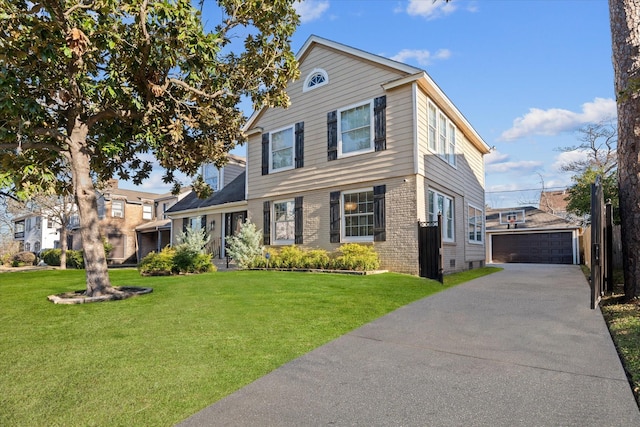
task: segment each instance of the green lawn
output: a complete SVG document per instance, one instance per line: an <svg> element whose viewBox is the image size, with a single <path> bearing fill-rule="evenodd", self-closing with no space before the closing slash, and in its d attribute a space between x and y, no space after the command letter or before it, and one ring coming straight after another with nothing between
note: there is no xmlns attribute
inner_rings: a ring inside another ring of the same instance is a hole
<svg viewBox="0 0 640 427"><path fill-rule="evenodd" d="M172 425L289 361L359 326L411 302L444 289L449 285L405 275L393 274L362 276L276 272L243 271L174 277L140 277L136 270L111 270L113 285L150 286L155 290L152 294L115 302L78 305L54 305L46 299L47 295L84 288L84 271L54 271L0 273L0 425L41 426ZM478 275L489 274L497 269L476 269Z"/></svg>

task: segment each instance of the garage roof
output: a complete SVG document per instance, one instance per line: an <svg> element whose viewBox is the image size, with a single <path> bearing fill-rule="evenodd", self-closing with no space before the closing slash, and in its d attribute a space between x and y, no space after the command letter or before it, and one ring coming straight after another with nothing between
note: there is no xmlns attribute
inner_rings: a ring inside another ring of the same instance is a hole
<svg viewBox="0 0 640 427"><path fill-rule="evenodd" d="M538 230L543 229L576 229L581 227L576 223L563 218L546 212L532 206L527 206L523 207L502 209L486 209L486 231L504 231L508 229L507 224L500 224L500 212L504 216L507 212L520 211L524 211L525 217L524 223L517 224L517 230L529 229L528 230L534 229Z"/></svg>

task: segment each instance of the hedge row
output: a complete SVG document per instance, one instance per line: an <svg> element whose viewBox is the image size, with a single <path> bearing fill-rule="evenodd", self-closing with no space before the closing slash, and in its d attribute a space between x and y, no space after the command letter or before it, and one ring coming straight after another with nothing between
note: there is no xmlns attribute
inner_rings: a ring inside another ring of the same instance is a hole
<svg viewBox="0 0 640 427"><path fill-rule="evenodd" d="M336 252L330 253L328 251L319 249L307 250L302 249L296 246L288 246L278 250L270 249L261 257L257 257L250 263L249 268L272 268L305 269L343 270L358 271L366 271L377 270L380 264L378 255L372 246L351 243L342 245Z"/></svg>

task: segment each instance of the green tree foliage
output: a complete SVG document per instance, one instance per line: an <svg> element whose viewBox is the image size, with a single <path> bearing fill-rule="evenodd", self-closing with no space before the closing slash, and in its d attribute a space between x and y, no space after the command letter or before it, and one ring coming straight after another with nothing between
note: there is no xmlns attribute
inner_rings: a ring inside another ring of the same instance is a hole
<svg viewBox="0 0 640 427"><path fill-rule="evenodd" d="M614 210L614 220L619 219L618 210L619 205L617 172L615 170L607 175L601 170L593 168L589 168L579 175L574 175L572 179L574 183L568 190L569 195L568 198L567 210L581 218L589 216L591 211L591 186L595 181L599 174L602 178L603 191L605 200L610 199Z"/></svg>
<svg viewBox="0 0 640 427"><path fill-rule="evenodd" d="M152 162L141 155L149 152L166 171L165 181L176 184L174 174L178 171L194 177L203 161L222 166L227 160L227 152L245 140L240 130L245 120L238 106L242 97L252 98L254 106L287 106L289 101L285 89L288 82L298 76L297 62L290 48L290 39L299 21L291 0L252 1L238 0L218 0L220 22L210 30L204 27L200 11L188 0L96 0L50 1L0 0L0 190L13 194L27 195L44 190L59 194L63 183L57 178L71 173L74 197L78 207L87 273L87 295L112 293L98 227L96 186L113 177L140 183L151 174ZM202 194L207 192L207 186L196 185Z"/></svg>

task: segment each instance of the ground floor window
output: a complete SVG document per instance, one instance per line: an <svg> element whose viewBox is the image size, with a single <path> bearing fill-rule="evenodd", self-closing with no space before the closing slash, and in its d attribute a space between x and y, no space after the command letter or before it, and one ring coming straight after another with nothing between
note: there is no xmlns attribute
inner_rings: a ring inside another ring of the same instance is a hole
<svg viewBox="0 0 640 427"><path fill-rule="evenodd" d="M452 198L448 196L432 190L428 190L429 221L437 221L437 217L440 212L442 215L443 241L453 242L455 240L454 219L454 202Z"/></svg>
<svg viewBox="0 0 640 427"><path fill-rule="evenodd" d="M346 240L372 240L374 233L374 219L373 196L373 190L364 190L366 191L347 192L343 193L343 223L344 225L343 234Z"/></svg>
<svg viewBox="0 0 640 427"><path fill-rule="evenodd" d="M273 203L273 218L274 240L274 244L290 244L294 243L295 237L295 201L293 200L279 201Z"/></svg>
<svg viewBox="0 0 640 427"><path fill-rule="evenodd" d="M482 210L471 205L468 205L468 228L469 242L476 243L482 243L483 239L483 231L484 215Z"/></svg>

